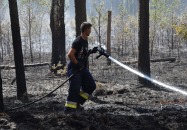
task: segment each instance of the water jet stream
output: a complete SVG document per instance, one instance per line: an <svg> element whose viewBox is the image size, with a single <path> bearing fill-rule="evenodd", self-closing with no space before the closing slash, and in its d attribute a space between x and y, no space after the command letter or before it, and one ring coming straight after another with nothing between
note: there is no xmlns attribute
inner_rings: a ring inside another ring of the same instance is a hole
<svg viewBox="0 0 187 130"><path fill-rule="evenodd" d="M118 61L110 56L108 58L115 63L124 68L137 75L152 82L153 83L165 88L173 91L178 92L182 94L187 96L187 92L176 87L168 85L156 80L149 77L135 69L128 66Z"/></svg>

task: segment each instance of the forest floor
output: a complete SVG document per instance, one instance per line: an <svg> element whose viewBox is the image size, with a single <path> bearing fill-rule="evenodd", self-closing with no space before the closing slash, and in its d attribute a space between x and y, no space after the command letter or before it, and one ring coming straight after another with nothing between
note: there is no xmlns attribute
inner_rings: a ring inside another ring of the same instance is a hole
<svg viewBox="0 0 187 130"><path fill-rule="evenodd" d="M158 86L142 86L137 81L137 76L129 72L114 64L110 67L107 67L99 62L106 60L103 58L90 65L90 71L92 72L97 84L97 88L90 100L84 105L84 111L70 115L63 114L64 103L67 95L68 88L68 84L67 84L57 91L40 102L25 108L15 111L4 113L0 113L0 129L36 130L112 130L148 130L152 129L157 130L183 130L187 129L187 98L182 94L168 90ZM182 55L181 60L172 63L168 62L151 63L151 70L153 78L163 82L177 87L187 91L187 68L187 54L185 51ZM29 97L29 101L32 101L48 93L62 83L67 78L64 76L60 77L60 76L49 75L48 67L39 67L35 68L30 68L25 70ZM16 100L16 82L12 86L11 84L15 74L14 70L3 70L2 73L3 79L4 101L6 109L17 107L26 103ZM136 68L137 68L137 65L131 65Z"/></svg>

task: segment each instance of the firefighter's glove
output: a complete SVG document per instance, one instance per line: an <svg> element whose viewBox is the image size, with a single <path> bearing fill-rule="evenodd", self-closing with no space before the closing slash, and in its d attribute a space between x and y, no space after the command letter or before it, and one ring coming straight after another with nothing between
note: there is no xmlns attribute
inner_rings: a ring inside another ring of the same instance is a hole
<svg viewBox="0 0 187 130"><path fill-rule="evenodd" d="M94 47L94 48L89 50L88 53L89 55L95 53L97 53L98 49L98 47Z"/></svg>
<svg viewBox="0 0 187 130"><path fill-rule="evenodd" d="M97 53L98 49L98 47L94 47L91 51L91 53Z"/></svg>

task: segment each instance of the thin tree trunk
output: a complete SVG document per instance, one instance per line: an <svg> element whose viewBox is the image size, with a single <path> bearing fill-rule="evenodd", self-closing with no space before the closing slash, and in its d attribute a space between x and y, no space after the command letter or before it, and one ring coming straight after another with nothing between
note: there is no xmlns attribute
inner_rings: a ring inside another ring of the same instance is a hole
<svg viewBox="0 0 187 130"><path fill-rule="evenodd" d="M19 22L18 11L17 4L17 0L9 0L10 19L11 21L12 36L13 42L14 54L14 58L16 69L16 73L17 89L17 97L18 99L22 99L27 97L27 91L26 86L25 75L23 61L22 47L21 40L20 29Z"/></svg>
<svg viewBox="0 0 187 130"><path fill-rule="evenodd" d="M28 11L29 19L29 41L30 49L30 53L31 63L35 62L34 61L33 56L32 43L32 39L31 28L32 30L31 21L31 1L29 0L29 8L28 9L29 13Z"/></svg>
<svg viewBox="0 0 187 130"><path fill-rule="evenodd" d="M121 52L123 58L124 52L124 38L122 38L122 51Z"/></svg>
<svg viewBox="0 0 187 130"><path fill-rule="evenodd" d="M152 41L151 42L151 56L153 56L154 43L156 33L154 32Z"/></svg>
<svg viewBox="0 0 187 130"><path fill-rule="evenodd" d="M171 45L172 47L171 48L173 52L174 46L174 31L172 27L171 30L172 28L171 32L172 30L171 35ZM172 13L172 26L174 24L173 11Z"/></svg>
<svg viewBox="0 0 187 130"><path fill-rule="evenodd" d="M167 43L169 51L169 56L171 56L171 52L170 41L170 32L169 31L171 30L167 29L166 31L167 35Z"/></svg>
<svg viewBox="0 0 187 130"><path fill-rule="evenodd" d="M136 42L136 31L134 31L134 38L132 44L132 53L134 57L135 55L135 49L134 45Z"/></svg>
<svg viewBox="0 0 187 130"><path fill-rule="evenodd" d="M164 31L165 30L161 29L161 39L162 43L161 41L162 46L164 46Z"/></svg>
<svg viewBox="0 0 187 130"><path fill-rule="evenodd" d="M154 27L153 34L153 38L151 42L151 56L153 56L154 44L155 39L156 35L156 31L157 17L157 10L155 10L154 17L154 25L153 29ZM157 7L158 0L156 0L156 5Z"/></svg>
<svg viewBox="0 0 187 130"><path fill-rule="evenodd" d="M40 26L41 24L39 31L39 59L41 64L42 60L42 53L41 55L42 51L42 45L41 40L42 34L41 36L42 31L42 27L43 15L41 21Z"/></svg>
<svg viewBox="0 0 187 130"><path fill-rule="evenodd" d="M1 52L0 56L1 60L2 63L4 60L4 56L3 52L4 54L3 42L2 29L1 24L1 20L0 23L0 40Z"/></svg>
<svg viewBox="0 0 187 130"><path fill-rule="evenodd" d="M108 18L107 31L107 53L110 54L111 54L111 27L112 15L112 11L108 11ZM111 60L107 59L107 65L111 65Z"/></svg>
<svg viewBox="0 0 187 130"><path fill-rule="evenodd" d="M99 17L98 21L99 27L99 46L101 46L101 13L99 11Z"/></svg>
<svg viewBox="0 0 187 130"><path fill-rule="evenodd" d="M9 58L10 58L11 50L10 43L11 41L9 28L8 30L8 35L7 48Z"/></svg>
<svg viewBox="0 0 187 130"><path fill-rule="evenodd" d="M181 39L178 40L177 52L178 56L178 60L180 60L180 49Z"/></svg>
<svg viewBox="0 0 187 130"><path fill-rule="evenodd" d="M3 111L4 109L3 97L3 93L2 82L1 73L1 69L0 72L0 111Z"/></svg>
<svg viewBox="0 0 187 130"><path fill-rule="evenodd" d="M125 53L127 53L127 39L125 35Z"/></svg>

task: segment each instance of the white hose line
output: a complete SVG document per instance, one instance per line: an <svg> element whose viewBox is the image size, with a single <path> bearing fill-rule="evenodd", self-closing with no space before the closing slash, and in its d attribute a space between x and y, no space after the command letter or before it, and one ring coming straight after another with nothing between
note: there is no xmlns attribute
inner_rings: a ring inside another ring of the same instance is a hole
<svg viewBox="0 0 187 130"><path fill-rule="evenodd" d="M187 95L187 92L176 87L168 85L156 80L149 77L145 75L137 70L126 65L118 61L110 56L108 58L112 61L119 65L120 66L124 68L137 75L150 81L162 87L169 89L173 91L178 92L184 95Z"/></svg>

